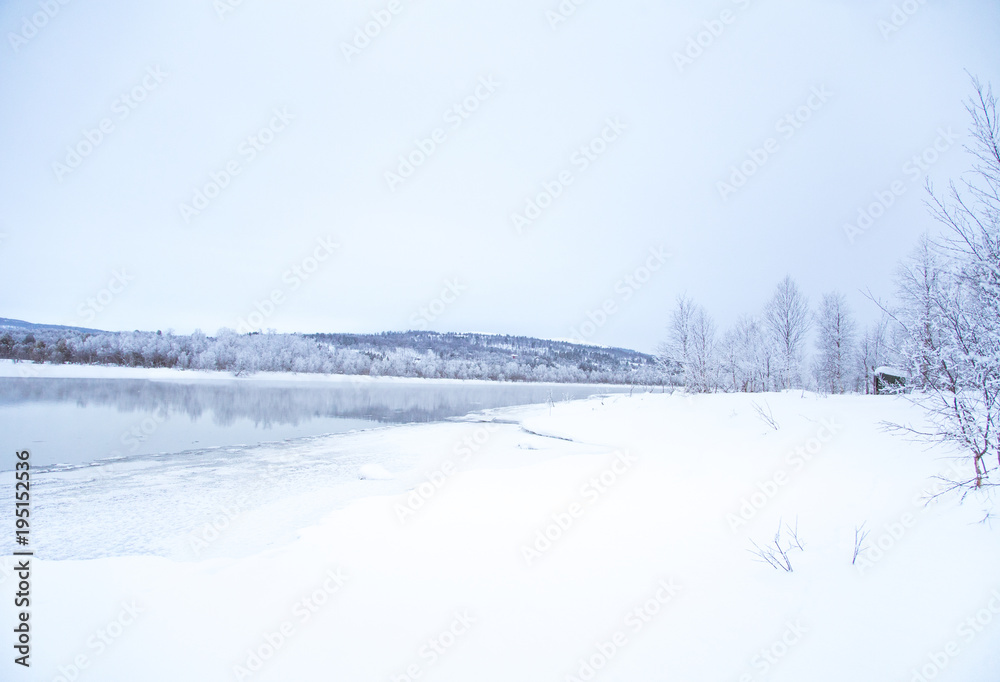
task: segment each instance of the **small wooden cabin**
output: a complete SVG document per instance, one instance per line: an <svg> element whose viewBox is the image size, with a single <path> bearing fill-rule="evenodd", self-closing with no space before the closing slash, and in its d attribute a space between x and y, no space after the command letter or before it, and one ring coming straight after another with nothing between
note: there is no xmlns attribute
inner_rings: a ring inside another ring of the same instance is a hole
<svg viewBox="0 0 1000 682"><path fill-rule="evenodd" d="M905 390L908 377L906 372L897 368L884 366L874 369L873 374L874 394L891 394L900 393Z"/></svg>

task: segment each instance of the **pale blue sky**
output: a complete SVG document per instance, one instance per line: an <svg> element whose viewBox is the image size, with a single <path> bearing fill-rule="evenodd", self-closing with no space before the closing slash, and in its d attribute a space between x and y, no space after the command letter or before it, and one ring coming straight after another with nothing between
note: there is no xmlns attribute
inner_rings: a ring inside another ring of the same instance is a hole
<svg viewBox="0 0 1000 682"><path fill-rule="evenodd" d="M1000 7L987 0L907 2L906 22L884 37L894 2L786 0L723 2L586 1L554 29L546 15L559 1L517 0L485 5L454 0L334 3L245 1L220 17L213 0L126 4L51 0L48 18L38 2L8 2L0 6L0 137L0 269L0 316L111 329L215 330L247 318L257 302L279 292L262 325L284 331L383 331L423 326L444 331L482 331L566 338L610 298L612 311L586 340L652 351L661 338L672 299L684 290L706 306L722 325L761 306L776 282L789 272L815 302L825 289L844 289L863 318L871 317L858 288L889 293L892 265L931 224L922 206L924 171L909 173L908 159L938 145L926 172L940 184L965 169L967 70L999 85ZM896 180L906 190L852 245L842 227ZM563 173L573 181L519 233L511 217ZM736 166L769 144L768 161L724 201L718 188ZM435 150L408 178L389 184L384 174L436 134ZM343 46L376 12L392 20L348 61ZM198 216L181 209L213 175L226 185ZM672 254L641 286L632 286L656 247ZM710 29L702 53L679 69L675 55ZM311 273L318 239L328 237L338 245ZM67 146L87 150L85 131L98 143L77 165ZM226 183L222 173L232 162L240 172ZM777 124L798 111L802 125ZM126 284L108 285L124 269ZM577 150L592 143L591 160ZM940 138L951 127L960 139Z"/></svg>

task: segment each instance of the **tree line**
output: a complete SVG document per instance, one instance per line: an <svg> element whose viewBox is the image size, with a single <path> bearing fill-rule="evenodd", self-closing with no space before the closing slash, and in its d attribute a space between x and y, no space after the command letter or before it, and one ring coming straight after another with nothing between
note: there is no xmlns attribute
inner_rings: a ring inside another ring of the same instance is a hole
<svg viewBox="0 0 1000 682"><path fill-rule="evenodd" d="M69 363L227 371L242 376L264 371L505 381L661 385L668 378L654 356L623 349L595 347L523 337L476 334L443 334L432 332L406 332L375 334L294 334L260 333L240 334L231 329L221 329L213 338L198 330L189 335L158 332L95 332L66 328L36 327L29 329L8 328L0 337L0 358L39 363Z"/></svg>
<svg viewBox="0 0 1000 682"><path fill-rule="evenodd" d="M675 379L691 391L765 391L807 387L829 393L872 390L872 373L882 365L894 365L907 376L908 397L927 410L928 427L897 427L925 439L952 444L970 456L973 464L968 479L952 482L961 489L975 489L995 485L1000 465L1000 123L993 89L973 79L974 94L965 104L971 121L968 151L972 168L940 194L927 184L929 214L942 228L938 236L924 235L895 271L895 297L884 301L867 291L882 319L861 330L841 293L825 293L814 310L789 276L782 280L759 314L741 316L721 337L709 312L686 296L679 298L669 320L667 340L659 351L664 367L677 367ZM812 333L813 354L807 346Z"/></svg>
<svg viewBox="0 0 1000 682"><path fill-rule="evenodd" d="M879 367L903 361L902 356L893 350L899 342L898 330L890 326L888 316L861 331L842 293L836 291L825 294L815 310L790 276L786 276L775 288L772 296L758 313L741 315L721 336L713 318L704 308L685 295L678 298L668 324L668 339L660 347L659 357L665 368L674 367L674 382L694 392L766 392L797 388L815 390L827 393L872 392L872 373ZM810 354L809 335L814 337L814 348Z"/></svg>

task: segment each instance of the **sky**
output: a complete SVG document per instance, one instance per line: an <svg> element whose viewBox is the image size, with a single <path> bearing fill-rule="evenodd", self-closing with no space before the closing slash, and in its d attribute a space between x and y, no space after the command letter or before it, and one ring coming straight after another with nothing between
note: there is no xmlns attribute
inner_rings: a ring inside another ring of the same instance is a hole
<svg viewBox="0 0 1000 682"><path fill-rule="evenodd" d="M684 293L706 307L723 330L742 314L759 312L779 280L790 274L814 305L825 291L842 290L862 323L878 313L861 292L891 295L893 266L933 224L924 205L927 179L940 190L970 167L965 151L970 73L1000 86L1000 7L993 0L723 0L719 2L624 0L510 0L497 4L444 0L380 0L346 3L209 0L133 3L15 0L0 4L0 317L114 330L274 329L283 332L366 332L414 329L520 334L652 351L663 338L673 301Z"/></svg>

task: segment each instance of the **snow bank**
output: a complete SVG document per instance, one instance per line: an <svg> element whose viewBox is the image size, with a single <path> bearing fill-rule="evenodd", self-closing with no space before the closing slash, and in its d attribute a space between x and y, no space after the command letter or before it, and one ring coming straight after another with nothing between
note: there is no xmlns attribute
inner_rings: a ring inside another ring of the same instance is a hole
<svg viewBox="0 0 1000 682"><path fill-rule="evenodd" d="M144 379L153 381L214 382L255 381L326 383L382 384L393 383L416 384L480 385L494 386L501 382L473 379L427 378L407 377L284 372L261 372L240 376L224 371L190 370L175 368L152 368L103 365L59 364L39 364L0 359L0 378L67 378L90 379ZM593 386L612 392L629 390L628 384L596 384L574 383L570 386ZM517 385L526 385L534 387L563 386L568 384L542 382L518 382Z"/></svg>
<svg viewBox="0 0 1000 682"><path fill-rule="evenodd" d="M35 657L30 679L157 680L665 680L694 681L993 680L1000 665L1000 546L976 499L922 502L936 475L952 466L948 451L927 449L882 431L881 420L920 422L920 416L904 399L891 397L824 397L797 393L761 396L621 395L562 404L494 411L503 420L408 426L317 439L284 450L238 453L200 472L184 467L130 471L98 495L78 480L72 488L39 490L53 508L38 537L84 533L75 550L94 560L45 560L59 549L51 545L35 564ZM119 537L205 531L206 506L198 501L214 486L239 492L256 464L271 462L270 483L251 489L249 511L223 520L201 555L118 556ZM755 561L748 548L771 541L779 522L795 528L804 549L790 551L791 573ZM320 475L339 454L348 457L352 490L337 476ZM393 472L393 481L357 481L356 473L371 463ZM869 549L852 565L855 527L870 528ZM752 406L766 402L779 428L764 423ZM142 507L147 503L169 520L163 530ZM11 599L3 599L0 617L11 624ZM224 474L244 457L241 474ZM3 678L16 679L6 659ZM126 484L134 495L115 497Z"/></svg>

